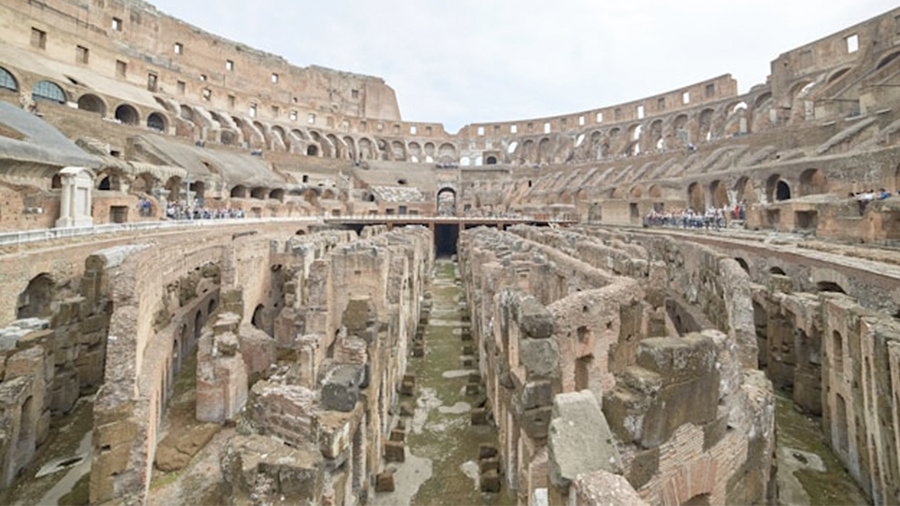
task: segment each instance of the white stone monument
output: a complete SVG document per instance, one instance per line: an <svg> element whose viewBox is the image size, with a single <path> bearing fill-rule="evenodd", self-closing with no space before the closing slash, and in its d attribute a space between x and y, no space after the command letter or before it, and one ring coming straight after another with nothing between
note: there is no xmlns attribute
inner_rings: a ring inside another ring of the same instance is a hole
<svg viewBox="0 0 900 506"><path fill-rule="evenodd" d="M93 184L94 176L89 169L82 167L66 167L59 172L62 185L61 195L60 216L56 223L57 228L93 226L91 213Z"/></svg>

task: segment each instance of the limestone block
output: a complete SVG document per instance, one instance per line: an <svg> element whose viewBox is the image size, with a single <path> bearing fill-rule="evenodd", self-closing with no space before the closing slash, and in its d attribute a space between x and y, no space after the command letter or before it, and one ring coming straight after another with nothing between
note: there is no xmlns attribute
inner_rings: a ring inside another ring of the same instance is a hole
<svg viewBox="0 0 900 506"><path fill-rule="evenodd" d="M269 370L270 366L276 363L277 355L277 348L275 340L263 331L250 325L242 325L240 328L239 340L240 344L240 353L245 364L248 375L252 377L258 374L265 373Z"/></svg>
<svg viewBox="0 0 900 506"><path fill-rule="evenodd" d="M375 492L394 492L395 490L394 475L393 471L387 470L378 474L376 477Z"/></svg>
<svg viewBox="0 0 900 506"><path fill-rule="evenodd" d="M479 460L492 458L496 457L499 453L497 448L495 445L488 443L480 443L479 446Z"/></svg>
<svg viewBox="0 0 900 506"><path fill-rule="evenodd" d="M387 462L405 462L405 445L403 442L389 441L384 442L384 457Z"/></svg>
<svg viewBox="0 0 900 506"><path fill-rule="evenodd" d="M220 464L225 485L225 491L228 495L248 498L253 494L259 502L272 504L281 503L308 506L318 505L320 499L324 493L324 461L318 450L310 445L287 446L272 438L256 435L250 436L236 436L227 443L220 459Z"/></svg>
<svg viewBox="0 0 900 506"><path fill-rule="evenodd" d="M365 370L364 366L343 364L336 367L324 378L321 394L321 402L324 409L346 412L352 411L356 405L360 394L359 389L365 380Z"/></svg>
<svg viewBox="0 0 900 506"><path fill-rule="evenodd" d="M559 352L557 344L555 340L543 339L519 339L519 360L521 364L525 366L529 378L534 377L545 378L558 376L559 372Z"/></svg>
<svg viewBox="0 0 900 506"><path fill-rule="evenodd" d="M481 492L492 493L500 492L501 488L501 478L498 471L493 469L481 474L480 481L480 486Z"/></svg>
<svg viewBox="0 0 900 506"><path fill-rule="evenodd" d="M545 406L550 406L553 401L553 396L552 385L550 381L533 381L526 384L521 392L520 409L523 411Z"/></svg>
<svg viewBox="0 0 900 506"><path fill-rule="evenodd" d="M527 297L522 299L518 308L518 324L525 336L535 339L543 339L548 338L552 335L554 326L553 317L551 313L533 297Z"/></svg>
<svg viewBox="0 0 900 506"><path fill-rule="evenodd" d="M550 424L548 444L550 475L551 484L564 489L580 474L603 470L616 473L621 472L622 466L620 457L605 417L596 398L589 390L556 395L554 400L553 411L553 418Z"/></svg>
<svg viewBox="0 0 900 506"><path fill-rule="evenodd" d="M640 497L630 483L621 476L604 471L596 471L596 472L581 474L576 477L572 483L571 494L573 504L581 506L620 505L627 506L647 506L646 502Z"/></svg>

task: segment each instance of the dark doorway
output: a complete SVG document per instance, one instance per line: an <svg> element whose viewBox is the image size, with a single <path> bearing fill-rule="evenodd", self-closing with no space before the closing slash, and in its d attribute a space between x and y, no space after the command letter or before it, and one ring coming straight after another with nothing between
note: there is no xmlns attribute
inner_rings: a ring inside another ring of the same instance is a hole
<svg viewBox="0 0 900 506"><path fill-rule="evenodd" d="M457 246L459 235L459 225L445 225L435 224L435 239L436 255L439 257L448 257L457 253Z"/></svg>

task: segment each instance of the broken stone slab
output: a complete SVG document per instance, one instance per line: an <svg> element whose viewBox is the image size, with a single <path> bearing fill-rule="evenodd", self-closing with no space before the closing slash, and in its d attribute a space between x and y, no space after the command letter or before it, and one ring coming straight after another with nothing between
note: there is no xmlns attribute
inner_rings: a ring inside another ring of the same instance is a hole
<svg viewBox="0 0 900 506"><path fill-rule="evenodd" d="M603 470L619 474L622 470L621 459L605 417L595 396L588 389L577 392L559 394L554 398L552 418L549 429L548 448L550 482L559 488L566 489L579 474Z"/></svg>
<svg viewBox="0 0 900 506"><path fill-rule="evenodd" d="M254 501L271 504L280 503L306 505L318 504L324 492L324 461L319 451L310 444L295 446L288 446L273 438L259 435L243 436L238 435L228 441L220 457L220 464L224 481L223 492L229 497L245 499L236 502L248 505L251 494L256 497Z"/></svg>
<svg viewBox="0 0 900 506"><path fill-rule="evenodd" d="M321 402L324 409L345 412L352 411L359 399L359 390L365 379L365 367L360 365L343 364L334 368L324 379L321 394Z"/></svg>
<svg viewBox="0 0 900 506"><path fill-rule="evenodd" d="M572 483L570 495L573 504L584 505L612 505L647 506L647 504L638 494L629 482L623 476L604 471L598 471L578 475Z"/></svg>
<svg viewBox="0 0 900 506"><path fill-rule="evenodd" d="M558 376L559 372L559 353L557 344L555 340L543 339L519 339L519 360L521 364L525 366L527 373L531 376L546 378Z"/></svg>

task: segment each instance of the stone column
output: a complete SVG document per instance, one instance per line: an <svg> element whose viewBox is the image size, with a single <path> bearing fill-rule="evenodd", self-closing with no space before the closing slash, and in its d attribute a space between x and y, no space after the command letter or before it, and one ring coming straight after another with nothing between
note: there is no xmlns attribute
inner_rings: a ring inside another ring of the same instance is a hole
<svg viewBox="0 0 900 506"><path fill-rule="evenodd" d="M91 207L91 199L93 187L93 175L88 169L81 167L66 167L60 171L62 186L61 195L60 216L56 223L56 228L82 227L92 226Z"/></svg>

